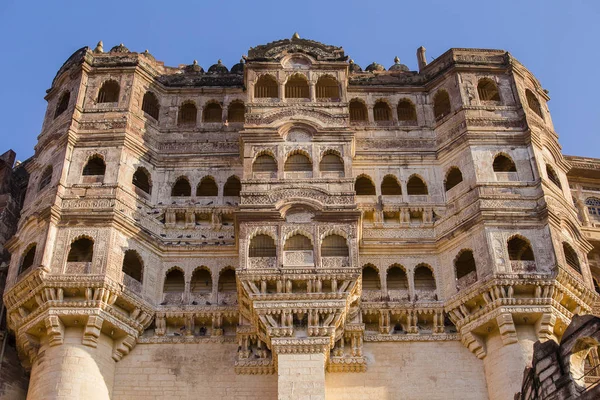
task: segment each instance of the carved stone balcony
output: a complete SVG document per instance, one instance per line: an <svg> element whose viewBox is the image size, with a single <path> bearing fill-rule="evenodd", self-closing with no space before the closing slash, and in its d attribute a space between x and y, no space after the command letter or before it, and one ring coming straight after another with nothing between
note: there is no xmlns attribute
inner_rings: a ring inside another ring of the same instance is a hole
<svg viewBox="0 0 600 400"><path fill-rule="evenodd" d="M382 294L381 290L366 290L362 289L361 299L365 302L378 302L382 301Z"/></svg>
<svg viewBox="0 0 600 400"><path fill-rule="evenodd" d="M322 257L321 260L321 264L322 268L328 268L332 269L339 268L343 268L349 266L349 257Z"/></svg>
<svg viewBox="0 0 600 400"><path fill-rule="evenodd" d="M408 199L409 203L425 203L429 202L429 195L408 195Z"/></svg>
<svg viewBox="0 0 600 400"><path fill-rule="evenodd" d="M250 268L255 269L265 269L276 268L277 261L276 257L250 257L249 260L248 258L249 262L248 264Z"/></svg>
<svg viewBox="0 0 600 400"><path fill-rule="evenodd" d="M513 272L522 273L528 273L535 272L536 270L536 262L534 261L521 261L511 260L510 263L511 263L511 267Z"/></svg>
<svg viewBox="0 0 600 400"><path fill-rule="evenodd" d="M473 271L457 280L457 290L461 291L462 290L470 286L476 282L477 282L477 276L476 271Z"/></svg>
<svg viewBox="0 0 600 400"><path fill-rule="evenodd" d="M301 179L312 178L313 174L312 171L296 171L292 172L286 172L284 173L285 179Z"/></svg>
<svg viewBox="0 0 600 400"><path fill-rule="evenodd" d="M518 173L516 172L495 172L497 181L502 182L514 182L519 181Z"/></svg>
<svg viewBox="0 0 600 400"><path fill-rule="evenodd" d="M164 295L163 299L163 303L160 304L162 305L170 305L183 304L184 302L184 293L182 292L165 292Z"/></svg>
<svg viewBox="0 0 600 400"><path fill-rule="evenodd" d="M389 301L396 302L402 302L409 301L409 291L406 289L388 289L388 293Z"/></svg>
<svg viewBox="0 0 600 400"><path fill-rule="evenodd" d="M312 250L304 250L302 251L284 251L283 256L283 262L284 266L288 266L292 267L299 266L305 267L310 266L314 266L314 256Z"/></svg>
<svg viewBox="0 0 600 400"><path fill-rule="evenodd" d="M140 295L142 292L143 287L141 282L137 280L126 274L123 274L123 282L124 286Z"/></svg>
<svg viewBox="0 0 600 400"><path fill-rule="evenodd" d="M65 274L89 274L91 271L91 262L67 262Z"/></svg>

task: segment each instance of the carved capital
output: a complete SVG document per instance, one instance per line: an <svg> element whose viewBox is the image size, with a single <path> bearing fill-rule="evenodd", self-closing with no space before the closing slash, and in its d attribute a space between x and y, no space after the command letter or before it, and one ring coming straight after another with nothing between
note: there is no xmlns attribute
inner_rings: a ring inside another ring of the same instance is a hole
<svg viewBox="0 0 600 400"><path fill-rule="evenodd" d="M128 335L124 337L115 341L113 349L112 358L117 362L119 361L126 355L135 347L136 343L136 339L133 335Z"/></svg>
<svg viewBox="0 0 600 400"><path fill-rule="evenodd" d="M518 342L518 340L512 314L508 313L502 313L496 317L496 319L502 340L503 344L506 345Z"/></svg>
<svg viewBox="0 0 600 400"><path fill-rule="evenodd" d="M82 343L87 346L95 348L97 346L98 340L100 336L102 325L104 321L102 317L90 315L88 319L87 323L84 329Z"/></svg>
<svg viewBox="0 0 600 400"><path fill-rule="evenodd" d="M63 344L64 338L64 326L62 322L58 316L54 315L49 315L44 321L45 326L48 337L48 342L50 346L54 346Z"/></svg>
<svg viewBox="0 0 600 400"><path fill-rule="evenodd" d="M461 335L461 342L474 354L480 359L484 359L487 354L483 341L476 335L470 332L466 332Z"/></svg>
<svg viewBox="0 0 600 400"><path fill-rule="evenodd" d="M554 326L557 320L556 316L552 313L544 313L539 319L536 323L536 330L539 340L543 342L554 338Z"/></svg>

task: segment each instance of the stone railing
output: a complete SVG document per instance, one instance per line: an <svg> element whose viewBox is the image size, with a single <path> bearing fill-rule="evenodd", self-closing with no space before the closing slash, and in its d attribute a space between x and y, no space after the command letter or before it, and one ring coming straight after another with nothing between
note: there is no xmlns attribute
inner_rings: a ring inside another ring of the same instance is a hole
<svg viewBox="0 0 600 400"><path fill-rule="evenodd" d="M361 298L363 301L370 302L378 302L382 301L382 295L381 290L363 290L362 293Z"/></svg>
<svg viewBox="0 0 600 400"><path fill-rule="evenodd" d="M68 274L89 274L91 271L91 262L67 262L66 267L65 273Z"/></svg>
<svg viewBox="0 0 600 400"><path fill-rule="evenodd" d="M470 286L476 282L477 282L477 275L476 271L473 271L457 280L457 288L459 291L464 289Z"/></svg>
<svg viewBox="0 0 600 400"><path fill-rule="evenodd" d="M409 291L406 289L388 289L388 293L389 301L399 302L408 301L409 299Z"/></svg>
<svg viewBox="0 0 600 400"><path fill-rule="evenodd" d="M284 175L285 179L297 179L312 178L313 174L312 175L312 171L294 171L292 172L284 172Z"/></svg>
<svg viewBox="0 0 600 400"><path fill-rule="evenodd" d="M536 262L534 261L522 261L512 260L510 261L511 267L513 272L523 273L534 272L536 271Z"/></svg>
<svg viewBox="0 0 600 400"><path fill-rule="evenodd" d="M233 305L237 304L237 292L233 291L231 292L218 292L217 295L217 304L220 305Z"/></svg>
<svg viewBox="0 0 600 400"><path fill-rule="evenodd" d="M183 304L184 300L183 301L184 293L182 292L165 292L164 295L164 299L161 305L178 305Z"/></svg>
<svg viewBox="0 0 600 400"><path fill-rule="evenodd" d="M253 179L257 180L268 179L276 179L277 177L277 172L253 172L253 176L252 174Z"/></svg>
<svg viewBox="0 0 600 400"><path fill-rule="evenodd" d="M341 268L349 266L349 257L321 257L321 267L324 268Z"/></svg>
<svg viewBox="0 0 600 400"><path fill-rule="evenodd" d="M321 171L321 178L335 178L344 177L344 171Z"/></svg>
<svg viewBox="0 0 600 400"><path fill-rule="evenodd" d="M139 294L143 293L142 292L143 287L141 282L137 280L126 274L123 274L123 285L129 289Z"/></svg>
<svg viewBox="0 0 600 400"><path fill-rule="evenodd" d="M276 257L249 257L248 260L249 260L248 264L250 268L254 268L258 269L265 268L276 268L277 261Z"/></svg>
<svg viewBox="0 0 600 400"><path fill-rule="evenodd" d="M432 301L437 301L436 291L437 290L434 289L430 290L415 290L415 301L425 301L423 300Z"/></svg>
<svg viewBox="0 0 600 400"><path fill-rule="evenodd" d="M192 304L197 303L194 305L209 305L209 303L213 304L213 297L211 292L195 292L197 293L192 292L191 294L190 292L190 303Z"/></svg>
<svg viewBox="0 0 600 400"><path fill-rule="evenodd" d="M81 183L85 184L98 183L102 183L104 179L104 175L83 175L81 179Z"/></svg>
<svg viewBox="0 0 600 400"><path fill-rule="evenodd" d="M425 203L429 202L429 195L408 195L408 199L409 203Z"/></svg>
<svg viewBox="0 0 600 400"><path fill-rule="evenodd" d="M497 182L498 181L504 182L509 181L513 182L515 181L519 181L518 174L517 172L495 172Z"/></svg>
<svg viewBox="0 0 600 400"><path fill-rule="evenodd" d="M301 251L284 251L283 256L283 262L284 266L314 266L314 258L312 250L303 250Z"/></svg>

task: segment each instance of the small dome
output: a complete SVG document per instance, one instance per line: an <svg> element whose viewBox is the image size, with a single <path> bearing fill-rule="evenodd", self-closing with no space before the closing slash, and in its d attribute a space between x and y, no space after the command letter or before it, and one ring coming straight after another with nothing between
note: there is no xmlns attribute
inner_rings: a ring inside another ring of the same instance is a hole
<svg viewBox="0 0 600 400"><path fill-rule="evenodd" d="M198 64L197 60L194 60L192 64L190 65L185 66L184 69L187 72L193 72L200 73L204 73L204 71L202 67Z"/></svg>
<svg viewBox="0 0 600 400"><path fill-rule="evenodd" d="M213 64L208 70L208 73L228 73L229 71L225 65L223 65L221 59L220 61L219 59L217 64Z"/></svg>
<svg viewBox="0 0 600 400"><path fill-rule="evenodd" d="M125 47L123 43L122 43L117 46L115 46L108 52L113 53L130 53L129 49L126 47Z"/></svg>
<svg viewBox="0 0 600 400"><path fill-rule="evenodd" d="M408 72L409 70L409 68L405 65L400 63L400 59L397 57L394 58L394 64L387 70L392 71L397 71Z"/></svg>
<svg viewBox="0 0 600 400"><path fill-rule="evenodd" d="M366 67L365 71L372 72L379 71L377 72L384 71L385 71L385 69L382 65L375 62L372 63Z"/></svg>
<svg viewBox="0 0 600 400"><path fill-rule="evenodd" d="M357 64L356 65L352 59L349 62L349 67L350 73L355 73L362 72L362 68Z"/></svg>
<svg viewBox="0 0 600 400"><path fill-rule="evenodd" d="M230 72L232 73L239 74L243 74L244 70L244 60L240 58L240 62L236 64L232 67Z"/></svg>

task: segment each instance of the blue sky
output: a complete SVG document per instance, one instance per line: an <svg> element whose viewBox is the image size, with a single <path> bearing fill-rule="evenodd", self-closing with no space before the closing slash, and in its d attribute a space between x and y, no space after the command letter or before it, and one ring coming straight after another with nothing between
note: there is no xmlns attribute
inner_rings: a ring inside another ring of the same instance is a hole
<svg viewBox="0 0 600 400"><path fill-rule="evenodd" d="M348 55L364 68L374 60L389 68L396 55L412 69L417 69L416 48L426 46L428 59L438 56L451 47L495 48L508 50L536 75L551 96L549 107L565 154L600 157L600 105L598 101L600 90L600 0L415 1L325 1L196 1L94 1L0 0L0 46L3 55L0 70L2 81L0 100L0 153L12 147L21 161L32 155L46 107L44 96L58 68L77 49L86 45L92 47L100 40L104 41L105 50L122 42L131 50L140 52L147 49L158 59L172 66L191 63L195 58L206 69L220 58L229 68L252 46L291 36L296 31L303 37L343 47Z"/></svg>

